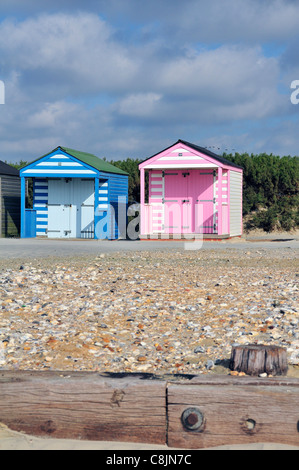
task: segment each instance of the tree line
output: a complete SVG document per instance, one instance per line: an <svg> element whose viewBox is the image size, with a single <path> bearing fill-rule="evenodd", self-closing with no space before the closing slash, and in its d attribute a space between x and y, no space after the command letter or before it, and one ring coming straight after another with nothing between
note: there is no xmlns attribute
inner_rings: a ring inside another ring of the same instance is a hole
<svg viewBox="0 0 299 470"><path fill-rule="evenodd" d="M235 154L223 154L224 157L243 168L243 204L244 228L248 230L258 228L270 232L276 229L288 231L298 228L299 224L299 157L285 156L281 157L271 154L262 153L257 155L244 153L242 154L237 153Z"/></svg>
<svg viewBox="0 0 299 470"><path fill-rule="evenodd" d="M239 153L229 154L224 153L223 157L243 168L243 204L244 230L260 229L270 232L274 230L281 230L290 231L299 227L299 157L284 156L282 157L271 154L262 153L258 154ZM120 160L110 161L110 163L123 170L129 174L129 202L140 202L140 175L138 166L143 160L128 158L125 160ZM15 168L19 169L27 164L27 162L22 161L17 164L12 164Z"/></svg>

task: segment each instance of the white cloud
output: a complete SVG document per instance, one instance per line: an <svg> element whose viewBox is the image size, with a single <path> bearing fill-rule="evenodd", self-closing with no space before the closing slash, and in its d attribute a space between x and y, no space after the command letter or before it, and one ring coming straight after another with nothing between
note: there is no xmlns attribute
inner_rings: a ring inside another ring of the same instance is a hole
<svg viewBox="0 0 299 470"><path fill-rule="evenodd" d="M153 93L144 93L132 94L126 97L120 101L117 107L118 111L121 115L145 117L153 114L157 108L157 103L161 100L162 96L161 94Z"/></svg>
<svg viewBox="0 0 299 470"><path fill-rule="evenodd" d="M181 57L162 64L159 78L160 86L173 92L180 90L182 94L191 95L199 92L210 97L214 96L218 99L230 101L235 96L239 96L239 90L248 94L252 94L265 80L273 82L277 78L278 70L277 60L270 58L265 58L262 54L261 49L256 47L230 46L221 46L213 50L195 51L187 56Z"/></svg>
<svg viewBox="0 0 299 470"><path fill-rule="evenodd" d="M130 1L130 6L128 14L128 3L123 0L111 3L117 4L124 14L134 18L140 22L144 21L155 25L154 31L157 32L157 23L160 23L159 35L163 37L163 33L171 38L173 43L183 45L189 42L214 43L237 43L244 42L254 44L264 42L287 41L295 35L298 31L299 3L293 0L251 0L247 1L233 0L184 0L171 0L171 2L162 2L158 0L152 0L146 3L135 0Z"/></svg>
<svg viewBox="0 0 299 470"><path fill-rule="evenodd" d="M258 119L282 112L285 99L278 94L277 87L280 73L279 62L276 58L265 58L260 47L238 46L222 46L212 50L193 51L189 50L187 54L158 62L156 57L152 72L145 68L143 84L151 87L152 93L132 94L121 103L120 111L136 117L142 115L150 116L155 115L158 119L183 120L190 122L195 119L202 123L206 122L215 123L231 121L236 121L240 119Z"/></svg>
<svg viewBox="0 0 299 470"><path fill-rule="evenodd" d="M30 145L38 155L60 144L115 158L130 156L146 156L181 137L204 145L203 138L227 137L230 127L235 133L232 140L254 144L249 132L240 127L241 122L265 122L268 118L285 116L290 108L290 97L280 94L278 88L282 78L282 63L280 55L265 55L264 50L258 43L263 38L285 40L294 28L296 14L299 10L297 3L285 0L243 2L227 0L204 2L191 0L167 2L155 2L156 13L163 12L156 24L154 12L149 12L149 1L141 8L139 3L113 0L111 5L119 5L126 18L139 20L137 29L131 23L119 31L105 16L105 20L92 12L42 14L20 20L6 20L0 23L0 50L2 79L6 88L6 103L0 110L0 151L15 155L30 151ZM288 69L293 74L295 51L294 47L283 59L293 66ZM271 127L264 126L265 132L256 142L261 145L271 133ZM131 41L133 35L140 36L140 41ZM240 139L235 138L237 127L240 132ZM111 19L115 14L107 7ZM290 137L285 143L294 142Z"/></svg>
<svg viewBox="0 0 299 470"><path fill-rule="evenodd" d="M110 24L117 24L126 35L134 34L136 29L144 32L144 38L148 37L164 39L168 44L184 46L190 42L213 43L238 43L243 42L252 43L288 41L298 32L299 3L295 0L251 0L247 1L233 0L194 0L173 0L169 1L153 0L147 2L136 0L89 0L84 1L80 0L44 0L40 2L33 0L2 0L0 6L0 12L24 16L29 15L37 15L46 11L51 13L59 11L71 15L80 10L88 13L105 17Z"/></svg>
<svg viewBox="0 0 299 470"><path fill-rule="evenodd" d="M219 108L218 117L229 114L231 119L261 117L271 113L277 104L278 96L275 88L279 74L278 59L264 57L259 47L241 46L221 46L212 50L189 48L174 56L160 57L160 46L158 42L149 43L146 47L135 45L122 44L114 39L112 28L95 14L80 13L71 15L62 14L44 15L21 22L4 21L0 26L2 60L8 70L15 70L18 75L19 86L23 88L23 95L27 88L31 101L57 102L73 98L103 94L110 94L116 103L113 109L124 115L139 117L152 117L159 109L162 117L178 102L184 101L180 115L188 113L187 107L192 100L191 108L202 107L207 118L215 113L215 108ZM49 117L47 103L41 121L45 120L45 114Z"/></svg>
<svg viewBox="0 0 299 470"><path fill-rule="evenodd" d="M74 15L59 14L49 15L45 14L33 19L29 18L22 22L17 22L10 20L4 21L0 26L0 51L4 67L18 70L25 75L30 73L30 77L33 82L42 81L44 87L51 86L51 80L55 78L55 85L59 90L59 86L65 94L67 84L71 93L74 89L82 93L88 93L102 90L106 91L125 88L135 72L136 65L123 46L113 40L113 30L101 19L97 15L86 13L79 13Z"/></svg>
<svg viewBox="0 0 299 470"><path fill-rule="evenodd" d="M61 102L45 103L38 109L33 110L31 114L30 114L26 123L27 128L39 130L44 129L51 129L53 130L59 127L60 128L67 123L68 129L72 131L78 130L75 117L77 112L79 111L78 107L73 104L60 101Z"/></svg>

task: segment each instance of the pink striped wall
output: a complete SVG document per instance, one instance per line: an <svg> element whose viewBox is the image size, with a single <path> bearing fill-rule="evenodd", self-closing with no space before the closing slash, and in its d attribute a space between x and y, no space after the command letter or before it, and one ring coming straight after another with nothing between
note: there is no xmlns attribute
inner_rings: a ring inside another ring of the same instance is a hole
<svg viewBox="0 0 299 470"><path fill-rule="evenodd" d="M152 233L158 233L162 232L163 218L163 213L164 209L162 204L163 190L163 183L162 170L151 170L149 174L149 203L152 208Z"/></svg>

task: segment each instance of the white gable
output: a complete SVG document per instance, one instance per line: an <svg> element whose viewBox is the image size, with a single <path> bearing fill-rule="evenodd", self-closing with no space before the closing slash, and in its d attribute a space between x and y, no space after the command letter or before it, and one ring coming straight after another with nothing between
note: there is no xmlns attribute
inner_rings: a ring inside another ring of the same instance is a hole
<svg viewBox="0 0 299 470"><path fill-rule="evenodd" d="M41 176L51 176L55 177L66 176L88 176L86 175L94 176L97 174L96 170L93 170L82 163L80 161L62 154L57 154L55 155L49 156L37 161L33 165L22 172L22 175Z"/></svg>

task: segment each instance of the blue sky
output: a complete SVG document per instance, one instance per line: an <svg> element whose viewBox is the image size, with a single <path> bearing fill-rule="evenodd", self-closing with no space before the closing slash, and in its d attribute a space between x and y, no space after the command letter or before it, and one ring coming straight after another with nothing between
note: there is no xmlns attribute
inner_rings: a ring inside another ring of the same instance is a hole
<svg viewBox="0 0 299 470"><path fill-rule="evenodd" d="M5 104L0 106L0 159L9 161L32 160L60 145L86 151L108 159L146 158L181 139L210 148L218 153L226 152L273 153L279 155L299 155L299 106L291 103L291 82L299 79L299 2L292 0L209 0L84 0L50 0L0 0L0 79L5 83Z"/></svg>

